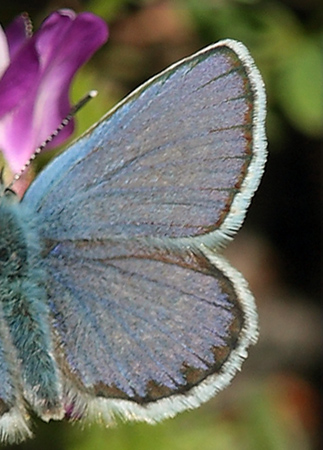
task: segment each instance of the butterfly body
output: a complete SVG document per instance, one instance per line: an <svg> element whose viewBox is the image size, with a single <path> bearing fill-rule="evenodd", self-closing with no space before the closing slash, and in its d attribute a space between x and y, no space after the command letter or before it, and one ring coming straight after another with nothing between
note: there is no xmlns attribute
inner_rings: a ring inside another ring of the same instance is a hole
<svg viewBox="0 0 323 450"><path fill-rule="evenodd" d="M9 410L17 405L17 396L22 396L21 402L27 401L39 415L45 418L62 418L64 414L61 397L62 397L59 373L55 359L46 287L46 273L41 265L39 238L35 224L35 219L31 217L27 210L21 206L11 193L2 197L0 204L0 254L0 264L1 332L11 336L0 340L4 354L9 355L2 360L1 364L7 373L2 379L11 383L7 390L7 397L2 397L3 407ZM13 358L16 364L7 366L5 362Z"/></svg>
<svg viewBox="0 0 323 450"><path fill-rule="evenodd" d="M66 417L73 419L102 418L108 425L117 414L127 419L154 422L200 404L228 385L246 357L248 347L257 341L257 315L253 298L244 279L218 252L241 225L252 196L259 183L266 157L264 137L264 92L261 78L245 48L234 41L222 41L174 65L139 88L46 168L31 185L19 204L8 191L0 199L0 243L14 263L1 273L0 330L0 376L9 382L8 388L0 389L0 429L4 440L15 441L29 434L28 409L32 410L45 420Z"/></svg>

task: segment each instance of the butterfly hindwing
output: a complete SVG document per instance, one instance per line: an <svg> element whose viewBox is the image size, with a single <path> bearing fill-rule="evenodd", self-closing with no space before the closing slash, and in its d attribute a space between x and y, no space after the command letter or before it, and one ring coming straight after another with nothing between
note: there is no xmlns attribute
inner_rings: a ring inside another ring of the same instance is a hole
<svg viewBox="0 0 323 450"><path fill-rule="evenodd" d="M231 273L226 274L227 264L221 257L209 254L212 262L202 254L193 254L173 257L167 253L155 251L153 255L137 257L133 256L109 259L71 257L64 259L50 256L44 261L48 265L49 283L49 293L54 319L54 327L60 339L66 379L66 392L67 404L75 406L74 416L85 416L93 410L102 414L110 414L114 411L123 416L139 420L155 421L202 402L229 383L249 344L256 339L257 332L255 307L248 289L243 293L241 305L236 283L241 280ZM249 300L249 309L245 306Z"/></svg>

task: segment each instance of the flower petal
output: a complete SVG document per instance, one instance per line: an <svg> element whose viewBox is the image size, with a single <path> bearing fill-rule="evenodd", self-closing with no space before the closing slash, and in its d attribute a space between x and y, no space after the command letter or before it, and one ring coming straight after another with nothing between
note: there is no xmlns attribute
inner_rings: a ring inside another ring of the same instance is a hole
<svg viewBox="0 0 323 450"><path fill-rule="evenodd" d="M43 69L42 81L38 91L35 115L36 124L39 128L39 135L44 139L57 128L63 118L69 113L71 108L68 96L71 81L76 72L108 38L107 24L100 18L90 13L82 13L76 16L73 21L70 15L71 11L60 11L60 21L57 13L52 14L48 20L44 22L37 40L37 44ZM64 141L72 131L72 123L69 128L67 126L53 141L50 146L54 146Z"/></svg>
<svg viewBox="0 0 323 450"><path fill-rule="evenodd" d="M15 18L8 26L5 31L7 37L10 55L10 58L13 59L15 55L26 42L27 39L31 37L32 33L32 26L29 17L25 12Z"/></svg>
<svg viewBox="0 0 323 450"><path fill-rule="evenodd" d="M20 106L2 118L0 122L0 147L2 150L5 158L14 172L18 172L29 159L32 153L38 147L35 144L35 134L32 128L33 114L33 103L27 98L25 97L21 99ZM35 98L33 92L29 97Z"/></svg>
<svg viewBox="0 0 323 450"><path fill-rule="evenodd" d="M18 105L38 79L40 68L38 55L35 46L35 42L30 40L18 51L0 80L0 119Z"/></svg>
<svg viewBox="0 0 323 450"><path fill-rule="evenodd" d="M19 106L1 119L0 124L0 144L7 160L14 171L19 171L38 146L53 133L71 109L68 95L71 81L76 72L106 40L108 35L107 26L103 20L90 13L82 13L78 15L68 9L51 14L39 30L30 40L32 48L37 49L39 61L38 72L34 78L34 83L21 99ZM74 124L72 122L55 137L51 146L56 146L63 141L72 133ZM2 100L1 95L5 98L5 90L2 85L8 88L9 81L5 74L0 83L0 105ZM16 56L15 60L22 56L20 50ZM13 94L13 90L7 100L7 105ZM31 46L25 44L24 49Z"/></svg>
<svg viewBox="0 0 323 450"><path fill-rule="evenodd" d="M45 68L51 61L53 57L57 56L57 51L58 53L62 41L64 42L66 47L68 47L70 43L65 39L65 35L74 21L77 17L76 12L66 9L53 12L48 18L44 20L40 29L35 34L37 38L37 49L41 58L43 68Z"/></svg>
<svg viewBox="0 0 323 450"><path fill-rule="evenodd" d="M1 26L0 27L0 80L2 75L7 68L10 62L9 51L9 49L7 39L5 34Z"/></svg>
<svg viewBox="0 0 323 450"><path fill-rule="evenodd" d="M78 68L88 60L93 54L108 38L108 29L106 24L100 17L88 12L81 13L77 15L72 11L65 9L52 14L44 21L40 30L36 33L37 39L37 47L42 63L44 70L48 64L55 65L59 61L67 60L72 57L78 64Z"/></svg>

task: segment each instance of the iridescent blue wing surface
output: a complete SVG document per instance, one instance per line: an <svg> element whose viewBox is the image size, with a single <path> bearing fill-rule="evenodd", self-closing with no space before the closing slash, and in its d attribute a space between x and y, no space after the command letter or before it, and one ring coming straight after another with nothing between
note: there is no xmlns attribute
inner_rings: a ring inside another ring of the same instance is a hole
<svg viewBox="0 0 323 450"><path fill-rule="evenodd" d="M174 256L155 250L154 254L139 257L133 256L101 260L97 258L80 258L76 255L66 258L64 265L53 255L47 261L50 282L48 288L54 320L54 329L60 337L64 363L61 367L65 381L65 407L74 417L95 417L99 412L108 424L116 414L134 420L157 421L183 410L197 406L228 385L232 377L246 356L246 348L257 339L257 317L253 300L242 277L221 258L205 250L206 255L190 254Z"/></svg>
<svg viewBox="0 0 323 450"><path fill-rule="evenodd" d="M99 239L112 236L129 238L143 236L176 238L209 234L201 240L217 247L225 234L236 230L242 222L248 205L260 179L265 161L264 127L265 101L261 78L245 48L239 43L229 41L214 45L171 67L136 90L93 128L48 166L33 183L23 201L32 204L39 215L45 237L56 240Z"/></svg>
<svg viewBox="0 0 323 450"><path fill-rule="evenodd" d="M46 168L29 188L21 203L34 211L43 248L42 256L54 332L58 342L57 359L64 383L65 409L71 417L102 415L108 423L117 414L136 420L155 421L199 404L227 385L245 358L247 349L257 339L257 316L253 299L243 278L216 251L241 225L252 196L260 181L266 157L264 128L265 96L261 77L243 44L228 40L211 46L171 67L139 88Z"/></svg>

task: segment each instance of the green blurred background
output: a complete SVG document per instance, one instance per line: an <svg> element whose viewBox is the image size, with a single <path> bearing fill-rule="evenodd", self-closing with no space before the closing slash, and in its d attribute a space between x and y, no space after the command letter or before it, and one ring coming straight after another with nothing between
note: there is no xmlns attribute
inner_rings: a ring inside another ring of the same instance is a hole
<svg viewBox="0 0 323 450"><path fill-rule="evenodd" d="M322 22L323 14L320 0L259 1L255 0L140 0L135 1L123 0L17 0L0 3L0 20L3 27L22 11L28 11L36 28L49 13L61 7L70 7L77 11L89 10L100 15L110 24L110 39L79 74L73 88L73 101L77 100L92 88L100 93L78 116L78 132L82 132L125 95L144 81L177 60L217 40L228 37L240 40L249 48L265 80L268 98L268 124L269 158L264 178L249 211L246 223L226 252L226 256L247 278L258 303L261 333L258 345L251 349L249 358L229 388L197 410L185 413L155 426L140 424L120 424L112 429L94 426L84 428L66 423L35 424L35 439L7 449L108 450L303 450L320 448L320 348L321 344L319 299L320 295L320 216L319 197L322 142L321 137L323 121ZM47 154L38 160L39 166L48 158Z"/></svg>

